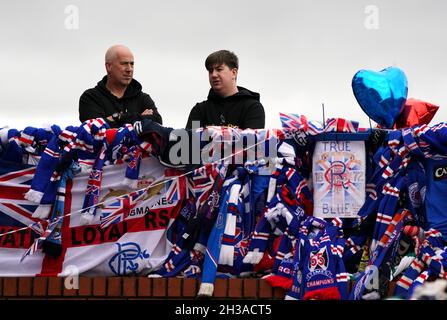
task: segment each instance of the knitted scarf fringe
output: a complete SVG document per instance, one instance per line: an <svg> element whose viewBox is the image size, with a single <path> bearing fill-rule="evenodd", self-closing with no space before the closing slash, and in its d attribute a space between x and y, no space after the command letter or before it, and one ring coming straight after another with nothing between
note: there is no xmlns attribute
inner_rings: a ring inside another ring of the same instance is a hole
<svg viewBox="0 0 447 320"><path fill-rule="evenodd" d="M41 205L40 204L32 215L33 218L43 219L47 219L51 211L52 204L42 204Z"/></svg>
<svg viewBox="0 0 447 320"><path fill-rule="evenodd" d="M200 297L201 296L211 297L213 294L214 288L214 284L210 283L201 283L199 291L197 295L198 296Z"/></svg>
<svg viewBox="0 0 447 320"><path fill-rule="evenodd" d="M40 203L44 193L34 190L30 189L29 191L24 194L24 198L32 202L39 203Z"/></svg>
<svg viewBox="0 0 447 320"><path fill-rule="evenodd" d="M303 300L341 300L341 298L339 290L335 287L329 287L331 288L327 288L316 290L310 291L304 294Z"/></svg>
<svg viewBox="0 0 447 320"><path fill-rule="evenodd" d="M293 279L278 275L271 274L264 277L262 278L264 279L273 287L278 287L282 288L286 290L290 290L293 284Z"/></svg>
<svg viewBox="0 0 447 320"><path fill-rule="evenodd" d="M243 261L244 263L253 264L257 264L262 260L264 253L262 252L257 252L251 251L253 252L248 252L246 256L244 257Z"/></svg>

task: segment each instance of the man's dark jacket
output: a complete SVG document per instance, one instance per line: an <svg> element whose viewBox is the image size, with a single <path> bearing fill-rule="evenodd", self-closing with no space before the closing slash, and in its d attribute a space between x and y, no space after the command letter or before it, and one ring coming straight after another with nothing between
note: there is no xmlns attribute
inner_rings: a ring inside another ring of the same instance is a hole
<svg viewBox="0 0 447 320"><path fill-rule="evenodd" d="M264 109L260 101L260 95L245 88L238 86L238 92L231 96L224 98L215 93L211 88L207 100L196 104L191 111L187 123L186 128L191 129L192 125L192 121L200 121L200 127L205 127L210 125L221 126L230 126L237 127L241 129L262 129L265 125L265 114Z"/></svg>
<svg viewBox="0 0 447 320"><path fill-rule="evenodd" d="M142 92L142 87L140 83L133 78L125 92L122 98L115 97L106 87L107 75L102 80L97 83L96 87L87 90L81 95L79 103L79 118L81 122L94 118L103 118L108 122L111 127L119 127L126 123L130 123L143 118L147 118L162 124L162 118L158 112L154 102L148 94ZM105 118L115 113L121 113L124 115L121 120L116 122L109 121ZM154 115L141 117L141 113L146 109L153 109Z"/></svg>

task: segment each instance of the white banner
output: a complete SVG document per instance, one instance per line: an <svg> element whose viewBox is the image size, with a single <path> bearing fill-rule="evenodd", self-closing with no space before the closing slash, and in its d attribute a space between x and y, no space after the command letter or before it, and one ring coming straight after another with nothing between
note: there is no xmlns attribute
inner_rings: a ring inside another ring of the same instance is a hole
<svg viewBox="0 0 447 320"><path fill-rule="evenodd" d="M151 188L134 203L131 202L120 208L120 201L99 207L93 219L88 225L84 225L79 212L82 208L89 174L79 174L72 180L67 182L65 202L65 214L74 213L64 219L62 226L62 254L55 259L39 250L36 254L28 256L21 262L22 255L32 243L35 234L29 229L0 237L0 276L33 276L37 275L66 276L75 274L97 276L109 276L131 274L146 274L158 268L165 259L172 247L166 237L168 228L173 222L180 209L177 200L166 201L166 187L163 182L157 187ZM99 203L133 191L126 185L124 179L126 164L104 167ZM164 181L164 169L155 158L146 158L141 161L138 189L142 189L154 181ZM102 228L100 224L101 211L106 207L113 210L113 205L125 211L122 221ZM26 200L21 200L21 207L12 212L7 210L13 200L8 200L2 212L4 223L15 224L8 222L8 214L16 219L22 219L31 217L24 213L25 208L31 208ZM1 226L3 233L20 227L16 226ZM171 185L171 193L176 189ZM13 193L10 198L17 197Z"/></svg>

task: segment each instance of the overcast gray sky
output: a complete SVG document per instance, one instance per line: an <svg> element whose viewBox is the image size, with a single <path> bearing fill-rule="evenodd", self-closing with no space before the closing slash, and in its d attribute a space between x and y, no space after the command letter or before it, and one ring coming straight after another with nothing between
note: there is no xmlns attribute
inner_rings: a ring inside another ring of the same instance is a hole
<svg viewBox="0 0 447 320"><path fill-rule="evenodd" d="M280 127L278 112L299 113L316 120L322 119L321 102L325 102L327 118L339 116L360 121L362 125L367 125L367 118L356 101L351 88L352 77L360 69L380 70L389 66L399 66L407 75L409 86L409 96L437 104L441 107L432 123L447 120L447 0L315 0L311 1L299 0L167 0L163 1L67 0L0 1L0 57L2 64L0 71L0 124L21 129L28 125L40 127L44 124L78 125L78 99L85 89L95 86L104 74L104 53L109 46L119 43L129 46L135 55L135 78L142 83L144 91L152 96L163 118L165 125L177 128L184 126L190 110L195 103L206 99L209 87L204 61L208 54L219 49L230 49L238 55L240 60L238 84L260 93L266 112L266 127Z"/></svg>

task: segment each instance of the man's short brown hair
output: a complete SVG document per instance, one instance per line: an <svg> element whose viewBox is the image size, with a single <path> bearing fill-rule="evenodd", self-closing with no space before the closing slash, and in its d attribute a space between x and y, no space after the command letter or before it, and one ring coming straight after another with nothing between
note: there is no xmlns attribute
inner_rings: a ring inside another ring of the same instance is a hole
<svg viewBox="0 0 447 320"><path fill-rule="evenodd" d="M233 52L226 50L220 50L210 54L206 59L205 64L206 69L209 70L215 66L216 65L226 64L230 69L234 68L238 69L238 57Z"/></svg>

